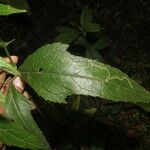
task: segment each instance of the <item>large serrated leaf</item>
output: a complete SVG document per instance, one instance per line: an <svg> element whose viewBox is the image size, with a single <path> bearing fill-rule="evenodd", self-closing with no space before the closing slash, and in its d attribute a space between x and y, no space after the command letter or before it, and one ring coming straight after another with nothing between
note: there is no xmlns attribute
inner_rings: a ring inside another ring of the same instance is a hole
<svg viewBox="0 0 150 150"><path fill-rule="evenodd" d="M0 4L0 15L8 15L16 13L22 13L27 12L28 8L29 10L27 2L24 0L0 0L0 2L3 2L1 3Z"/></svg>
<svg viewBox="0 0 150 150"><path fill-rule="evenodd" d="M35 91L46 100L57 102L65 102L65 98L70 95L79 94L87 95L96 96L112 100L117 102L118 101L132 102L134 103L139 102L146 103L150 103L150 93L137 83L133 80L128 77L128 76L117 69L99 62L84 58L71 55L70 53L65 50L69 47L64 44L58 43L47 45L42 47L38 50L32 55L27 58L20 68L21 74L22 76Z"/></svg>
<svg viewBox="0 0 150 150"><path fill-rule="evenodd" d="M9 145L16 146L24 148L35 149L45 149L49 150L50 148L45 138L42 134L40 130L33 119L30 111L32 107L32 103L16 90L13 86L14 85L10 85L9 91L6 98L5 103L5 107L7 115L7 118L9 118L15 122L10 123L10 127L9 124L9 122L6 129L7 131L6 135L2 137L0 135L0 141L1 141ZM9 133L10 134L13 133L16 138L16 142L15 140L13 144L12 141L13 141L12 137L9 137ZM4 131L3 130L3 126L0 126L0 130ZM23 138L24 136L24 134L27 138ZM9 138L10 142L6 140ZM29 140L28 137L28 135L29 136ZM12 131L11 129L12 126ZM7 129L8 127L8 131ZM33 140L33 144L32 142Z"/></svg>
<svg viewBox="0 0 150 150"><path fill-rule="evenodd" d="M0 70L6 71L7 72L16 76L21 74L19 72L17 69L16 65L14 65L7 63L1 56L0 59Z"/></svg>

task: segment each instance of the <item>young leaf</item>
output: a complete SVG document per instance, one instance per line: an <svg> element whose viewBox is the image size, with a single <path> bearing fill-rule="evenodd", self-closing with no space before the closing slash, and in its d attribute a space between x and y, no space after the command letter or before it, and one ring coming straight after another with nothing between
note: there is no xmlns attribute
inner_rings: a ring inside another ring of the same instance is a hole
<svg viewBox="0 0 150 150"><path fill-rule="evenodd" d="M110 45L110 40L108 36L103 36L98 40L97 40L93 46L94 51L95 50L99 50L107 47Z"/></svg>
<svg viewBox="0 0 150 150"><path fill-rule="evenodd" d="M14 65L10 64L5 61L4 60L1 56L0 58L0 70L3 70L7 72L16 76L18 75L19 77L20 74L18 70L17 69L16 65Z"/></svg>
<svg viewBox="0 0 150 150"><path fill-rule="evenodd" d="M46 45L42 47L33 54L27 58L20 68L21 74L22 76L35 91L41 96L45 99L50 101L57 102L65 102L65 98L70 95L87 95L96 96L108 99L115 101L121 101L137 103L138 102L146 103L150 103L150 93L137 83L133 80L128 77L128 76L117 69L99 62L92 60L80 57L74 56L67 52L68 45L63 44L59 43L53 43L55 44Z"/></svg>
<svg viewBox="0 0 150 150"><path fill-rule="evenodd" d="M13 38L13 40L6 42L5 42L1 40L0 41L0 48L4 48L8 47L8 45L12 43L14 40Z"/></svg>
<svg viewBox="0 0 150 150"><path fill-rule="evenodd" d="M89 23L86 28L86 31L89 32L99 32L101 29L99 24L93 23Z"/></svg>
<svg viewBox="0 0 150 150"><path fill-rule="evenodd" d="M84 30L87 28L88 24L91 24L93 19L91 11L89 10L87 6L85 6L82 11L80 18L80 22L83 29Z"/></svg>
<svg viewBox="0 0 150 150"><path fill-rule="evenodd" d="M79 33L77 30L67 27L58 27L57 30L58 31L61 33L55 38L55 42L62 42L60 43L68 44L72 42L77 39L80 35L80 31Z"/></svg>
<svg viewBox="0 0 150 150"><path fill-rule="evenodd" d="M27 135L32 136L32 142L33 140L36 144L37 145L32 145L36 147L36 149L50 149L48 144L45 138L42 134L40 130L33 119L31 114L30 112L32 107L32 103L21 94L14 88L12 84L11 83L5 102L5 110L6 108L7 117L11 119L23 129L26 134ZM28 140L27 142L25 138L24 141L25 142L27 147L31 149L32 149L31 145L29 144L28 146ZM18 139L14 144L18 143L18 145L15 145L20 147L20 143L19 141L24 139L19 139L19 137L18 138ZM20 134L16 134L16 136L19 136L19 135ZM19 130L18 128L17 130Z"/></svg>

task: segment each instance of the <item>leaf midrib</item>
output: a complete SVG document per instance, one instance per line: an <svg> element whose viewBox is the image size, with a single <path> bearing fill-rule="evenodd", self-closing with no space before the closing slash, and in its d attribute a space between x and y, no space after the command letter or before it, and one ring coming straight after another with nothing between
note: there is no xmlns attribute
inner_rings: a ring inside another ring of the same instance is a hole
<svg viewBox="0 0 150 150"><path fill-rule="evenodd" d="M51 72L41 72L41 73L30 71L29 72L21 71L21 74L39 74L37 75L42 74L40 75L45 74L54 74L58 76L58 75L61 76L67 76L79 78L89 79L92 80L104 82L111 84L115 86L119 84L117 84L104 80L102 80L102 79L97 77L93 78L94 77L89 77L85 76L72 74L66 73ZM120 85L121 87L128 91L140 96L147 99L148 97L144 95L140 94L137 92L133 90L129 90L129 88L125 87ZM137 100L135 103L138 102ZM149 103L150 103L150 102L146 102Z"/></svg>

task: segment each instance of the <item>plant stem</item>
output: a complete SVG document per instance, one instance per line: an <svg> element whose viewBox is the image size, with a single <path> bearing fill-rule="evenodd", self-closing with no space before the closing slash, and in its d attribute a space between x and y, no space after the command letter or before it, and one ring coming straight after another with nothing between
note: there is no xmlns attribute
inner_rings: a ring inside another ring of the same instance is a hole
<svg viewBox="0 0 150 150"><path fill-rule="evenodd" d="M74 113L77 113L79 109L80 103L80 99L81 99L80 95L77 95L74 100L72 104L71 109Z"/></svg>
<svg viewBox="0 0 150 150"><path fill-rule="evenodd" d="M11 64L13 64L13 62L9 52L6 46L4 49L6 53L6 55L7 55L9 59Z"/></svg>

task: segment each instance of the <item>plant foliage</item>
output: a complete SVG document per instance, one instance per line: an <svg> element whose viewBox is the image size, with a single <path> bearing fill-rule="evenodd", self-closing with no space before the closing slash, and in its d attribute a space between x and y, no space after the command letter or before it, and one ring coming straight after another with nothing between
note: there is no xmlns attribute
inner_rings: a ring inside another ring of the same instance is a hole
<svg viewBox="0 0 150 150"><path fill-rule="evenodd" d="M98 50L105 48L109 45L109 38L106 36L101 36L93 45L86 40L86 32L101 32L101 26L93 22L93 17L91 12L86 5L82 11L80 19L81 28L77 29L69 27L58 27L57 30L60 34L56 37L55 42L51 44L47 44L39 49L25 60L18 70L16 65L5 62L1 56L0 59L0 69L14 76L11 80L7 96L4 96L0 90L0 105L4 107L5 111L0 117L0 140L7 145L19 147L26 149L42 149L49 150L51 149L46 139L38 127L31 114L31 110L33 106L33 103L18 92L12 83L15 78L19 76L29 84L37 93L41 97L50 102L61 103L66 103L66 97L73 95L81 95L97 97L116 102L126 102L135 103L150 112L149 102L150 104L150 93L139 84L133 80L126 74L115 68L91 59L75 56L67 51L70 43L73 42L82 46L86 47L87 53L85 53L96 58L95 54L97 54ZM28 8L26 1L15 0L11 1L9 0L0 0L0 15L8 15L14 13L26 12ZM96 111L96 108L86 109L84 113L93 115ZM79 106L79 100L72 104L72 110L78 111ZM1 40L0 46L5 49L10 42L2 42Z"/></svg>
<svg viewBox="0 0 150 150"><path fill-rule="evenodd" d="M29 8L28 7L27 2L24 0L12 0L14 1L10 0L0 0L1 4L0 2L0 15L3 15L4 16L16 13L22 13L27 12Z"/></svg>
<svg viewBox="0 0 150 150"><path fill-rule="evenodd" d="M67 96L74 95L80 95L78 94L96 96L112 100L117 102L118 101L132 102L134 103L139 102L150 103L150 93L134 81L128 77L128 76L117 69L99 62L92 60L80 57L74 56L67 52L68 45L63 44L59 43L55 43L53 44L47 45L43 47L38 50L28 58L26 60L23 64L19 69L24 80L27 81L29 85L33 87L36 92L45 99L56 102L63 102Z"/></svg>

